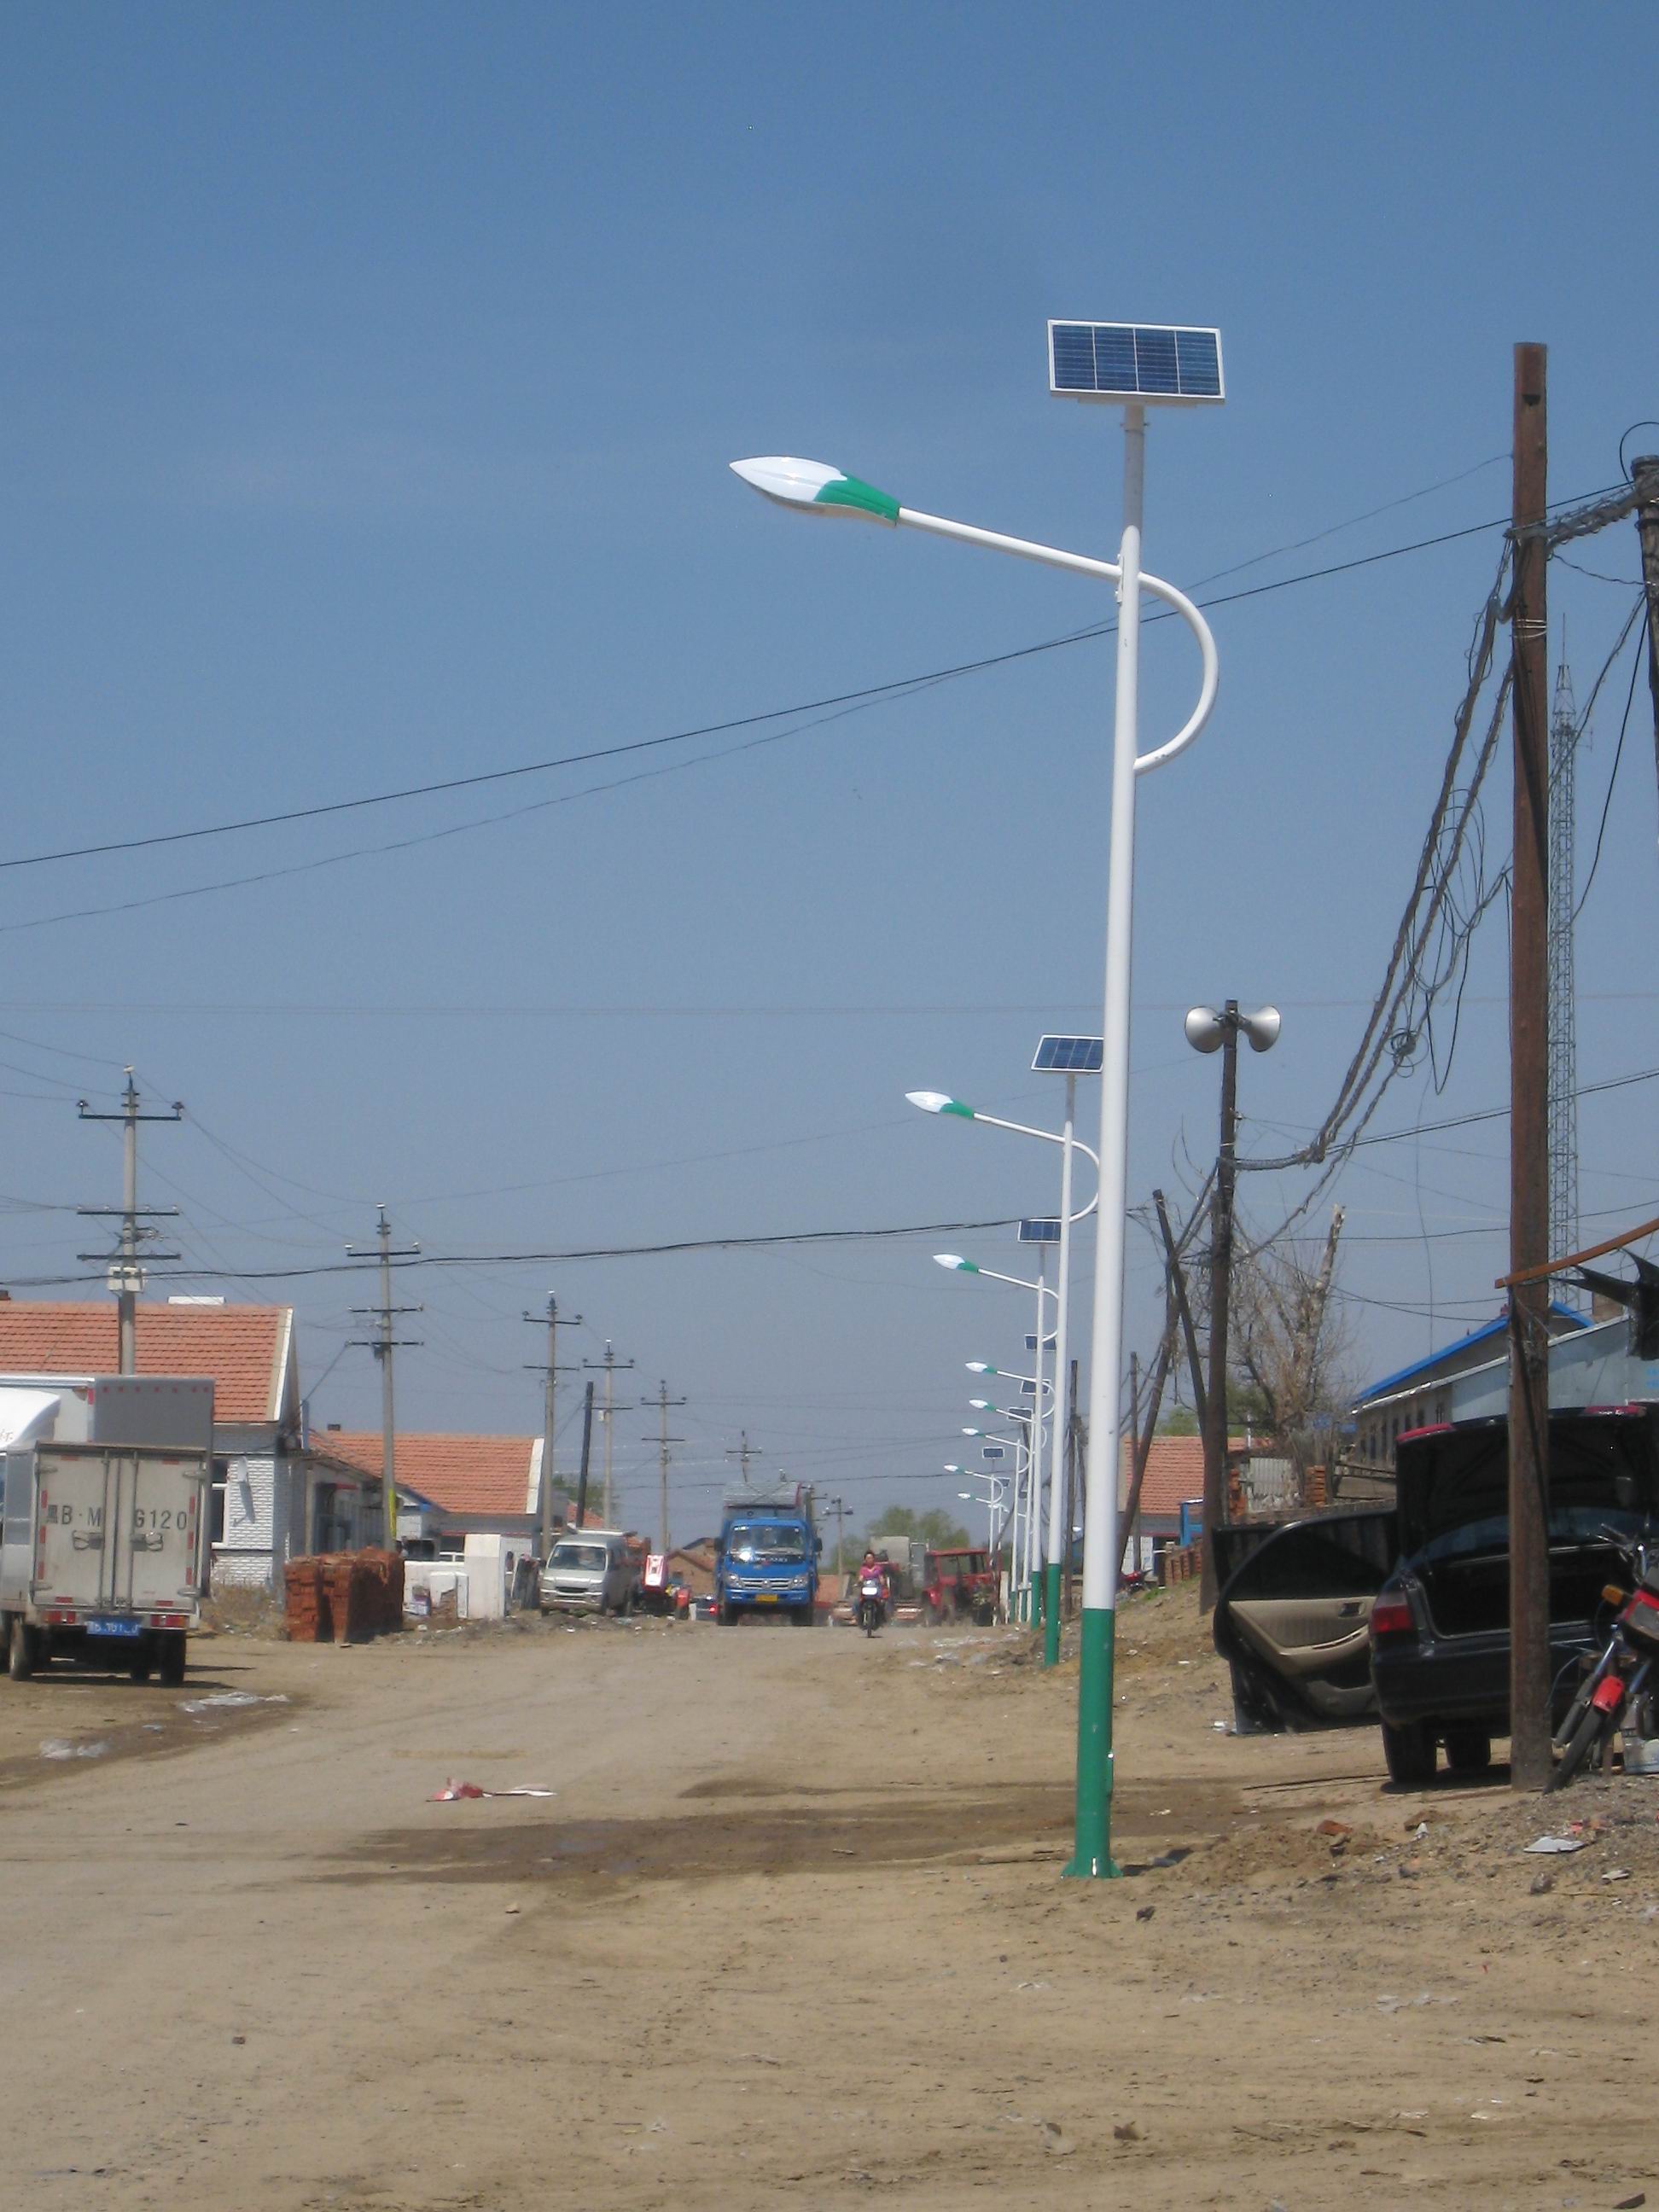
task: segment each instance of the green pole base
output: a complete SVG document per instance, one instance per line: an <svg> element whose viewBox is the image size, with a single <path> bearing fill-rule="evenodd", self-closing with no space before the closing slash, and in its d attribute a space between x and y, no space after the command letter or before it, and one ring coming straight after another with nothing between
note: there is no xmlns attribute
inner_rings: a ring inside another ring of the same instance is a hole
<svg viewBox="0 0 1659 2212"><path fill-rule="evenodd" d="M1060 1641L1060 1587L1061 1570L1058 1562L1050 1562L1045 1569L1045 1631L1042 1664L1046 1669L1059 1664Z"/></svg>
<svg viewBox="0 0 1659 2212"><path fill-rule="evenodd" d="M1115 1613L1111 1608L1085 1607L1081 1620L1079 1667L1078 1742L1073 1857L1063 1870L1066 1878L1115 1879L1121 1874L1110 1852L1110 1820L1114 1764L1113 1734L1113 1685L1115 1655Z"/></svg>

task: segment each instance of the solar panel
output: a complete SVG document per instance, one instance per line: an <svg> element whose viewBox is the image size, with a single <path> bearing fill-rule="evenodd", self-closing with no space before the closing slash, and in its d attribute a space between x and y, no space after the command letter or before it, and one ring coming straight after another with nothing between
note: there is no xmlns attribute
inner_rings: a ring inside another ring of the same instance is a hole
<svg viewBox="0 0 1659 2212"><path fill-rule="evenodd" d="M981 1460L988 1462L1000 1462L1006 1456L1005 1447L999 1445L985 1445L981 1450Z"/></svg>
<svg viewBox="0 0 1659 2212"><path fill-rule="evenodd" d="M1024 1346L1027 1352L1035 1352L1037 1347L1037 1340L1035 1333L1027 1332L1024 1338ZM1052 1334L1045 1337L1043 1349L1047 1352L1054 1352L1057 1347L1057 1339Z"/></svg>
<svg viewBox="0 0 1659 2212"><path fill-rule="evenodd" d="M1035 1072L1094 1073L1101 1071L1104 1041L1097 1037L1046 1036L1041 1039L1031 1066Z"/></svg>
<svg viewBox="0 0 1659 2212"><path fill-rule="evenodd" d="M1049 321L1050 393L1077 399L1138 400L1166 404L1216 404L1224 398L1218 330L1195 327Z"/></svg>
<svg viewBox="0 0 1659 2212"><path fill-rule="evenodd" d="M1018 1241L1022 1243L1053 1244L1060 1242L1060 1223L1057 1218L1023 1218L1019 1223Z"/></svg>

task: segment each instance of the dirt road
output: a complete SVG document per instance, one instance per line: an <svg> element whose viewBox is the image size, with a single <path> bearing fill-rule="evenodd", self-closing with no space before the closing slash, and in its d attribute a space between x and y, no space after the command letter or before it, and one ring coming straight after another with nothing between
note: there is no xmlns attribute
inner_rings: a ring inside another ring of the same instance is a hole
<svg viewBox="0 0 1659 2212"><path fill-rule="evenodd" d="M0 1990L9 2198L35 2211L442 2208L838 2206L890 2194L932 2212L982 2203L1018 2207L1611 2206L1659 2189L1651 2077L1653 1966L1659 1947L1659 1784L1599 1784L1546 1805L1459 1785L1407 1797L1384 1792L1373 1735L1243 1741L1214 1731L1230 1709L1185 1595L1125 1611L1116 1833L1123 1882L1064 1883L1074 1680L1040 1674L1015 1638L672 1627L543 1629L340 1650L219 1639L182 1693L73 1678L0 1686ZM1574 1814L1602 1825L1574 1857L1528 1858L1520 1845ZM451 1775L494 1789L542 1784L556 1797L428 1802Z"/></svg>

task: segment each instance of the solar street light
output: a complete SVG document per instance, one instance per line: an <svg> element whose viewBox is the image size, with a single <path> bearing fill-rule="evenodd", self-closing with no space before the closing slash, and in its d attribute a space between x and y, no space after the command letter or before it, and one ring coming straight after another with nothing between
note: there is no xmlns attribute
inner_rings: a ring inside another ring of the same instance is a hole
<svg viewBox="0 0 1659 2212"><path fill-rule="evenodd" d="M1218 404L1225 398L1219 333L1201 326L1056 319L1048 324L1048 388L1054 396L1121 407L1125 442L1122 526L1118 561L1106 562L923 514L838 469L779 456L734 464L737 474L773 501L801 513L844 513L972 544L1109 582L1117 588L1116 658L1102 1031L1100 1231L1097 1240L1091 1370L1074 1849L1066 1873L1096 1879L1116 1875L1110 1854L1115 1595L1118 1553L1118 1471L1127 1149L1135 787L1138 776L1179 756L1203 728L1214 703L1218 669L1213 636L1193 601L1141 567L1146 406ZM1186 622L1200 649L1201 672L1197 703L1175 735L1144 753L1138 752L1139 615L1143 594L1164 601Z"/></svg>

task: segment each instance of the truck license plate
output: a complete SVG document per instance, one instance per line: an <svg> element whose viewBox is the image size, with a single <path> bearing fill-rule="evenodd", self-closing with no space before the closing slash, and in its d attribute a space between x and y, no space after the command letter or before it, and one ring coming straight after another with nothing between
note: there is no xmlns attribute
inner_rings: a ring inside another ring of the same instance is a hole
<svg viewBox="0 0 1659 2212"><path fill-rule="evenodd" d="M85 1626L88 1634L99 1636L136 1638L142 1633L142 1623L135 1618L111 1617L97 1617L88 1620Z"/></svg>
<svg viewBox="0 0 1659 2212"><path fill-rule="evenodd" d="M778 1602L775 1592L763 1592L757 1594L757 1602L763 1604Z"/></svg>

